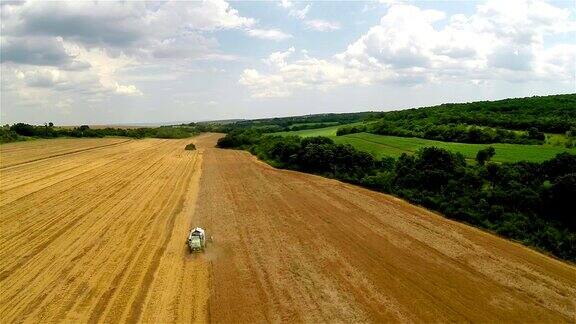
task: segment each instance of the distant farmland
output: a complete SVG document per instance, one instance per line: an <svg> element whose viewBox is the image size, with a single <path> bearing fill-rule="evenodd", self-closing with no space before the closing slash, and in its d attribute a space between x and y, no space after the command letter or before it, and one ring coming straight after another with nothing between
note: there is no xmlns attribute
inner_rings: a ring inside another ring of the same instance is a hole
<svg viewBox="0 0 576 324"><path fill-rule="evenodd" d="M423 147L435 146L463 154L468 159L474 159L478 151L486 147L491 146L495 148L496 154L493 159L495 162L510 162L525 161L540 162L553 158L556 154L564 152L569 152L576 155L576 148L567 148L559 146L554 146L546 144L542 145L506 144L502 143L482 144L474 144L437 141L418 138L413 138L379 135L367 133L352 134L341 136L336 136L336 130L343 126L333 126L324 128L286 132L274 133L277 135L296 135L304 137L317 136L324 136L332 138L336 143L349 144L360 150L368 152L377 157L387 156L398 157L403 153L412 153Z"/></svg>

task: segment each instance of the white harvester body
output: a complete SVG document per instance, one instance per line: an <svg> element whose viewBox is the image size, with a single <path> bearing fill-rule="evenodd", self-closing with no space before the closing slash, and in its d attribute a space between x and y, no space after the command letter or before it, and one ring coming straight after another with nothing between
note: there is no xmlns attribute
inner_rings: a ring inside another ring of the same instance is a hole
<svg viewBox="0 0 576 324"><path fill-rule="evenodd" d="M193 229L192 229L188 237L187 243L191 250L192 251L196 251L203 250L205 247L206 241L205 234L205 230L201 228L197 227Z"/></svg>

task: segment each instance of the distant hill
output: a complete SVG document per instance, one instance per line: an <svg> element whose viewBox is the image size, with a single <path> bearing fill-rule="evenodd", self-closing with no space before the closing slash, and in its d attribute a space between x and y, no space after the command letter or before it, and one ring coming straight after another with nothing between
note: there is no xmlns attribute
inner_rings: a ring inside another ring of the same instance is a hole
<svg viewBox="0 0 576 324"><path fill-rule="evenodd" d="M498 127L508 129L526 130L531 127L535 127L544 132L561 133L568 131L571 127L576 127L576 94L565 94L561 95L539 96L509 99L493 101L483 101L467 103L445 104L435 106L387 112L382 113L379 118L390 121L410 120L435 124L466 124L482 126Z"/></svg>

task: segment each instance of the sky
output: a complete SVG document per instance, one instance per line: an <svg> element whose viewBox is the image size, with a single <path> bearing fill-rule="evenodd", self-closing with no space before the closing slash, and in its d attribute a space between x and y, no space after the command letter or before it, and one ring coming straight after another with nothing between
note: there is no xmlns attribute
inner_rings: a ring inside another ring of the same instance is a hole
<svg viewBox="0 0 576 324"><path fill-rule="evenodd" d="M21 122L37 124L53 121L56 125L99 124L164 123L300 115L331 112L384 111L432 105L448 102L462 102L576 92L576 6L574 1L513 0L477 1L276 1L206 1L131 2L93 1L57 2L51 1L1 2L1 75L0 120L2 124Z"/></svg>

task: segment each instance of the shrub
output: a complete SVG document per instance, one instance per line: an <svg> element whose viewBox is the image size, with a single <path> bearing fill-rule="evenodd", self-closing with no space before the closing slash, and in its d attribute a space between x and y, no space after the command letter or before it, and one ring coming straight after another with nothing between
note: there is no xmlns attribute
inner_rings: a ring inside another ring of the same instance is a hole
<svg viewBox="0 0 576 324"><path fill-rule="evenodd" d="M495 150L494 148L490 146L490 147L480 150L478 152L476 156L476 160L479 165L483 165L492 158L495 154Z"/></svg>

